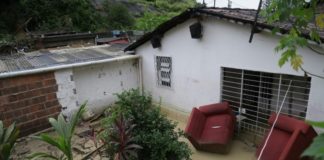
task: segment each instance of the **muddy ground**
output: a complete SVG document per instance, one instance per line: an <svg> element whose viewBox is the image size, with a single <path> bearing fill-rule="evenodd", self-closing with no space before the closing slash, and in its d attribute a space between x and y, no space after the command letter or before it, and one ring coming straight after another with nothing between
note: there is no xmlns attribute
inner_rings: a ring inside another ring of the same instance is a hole
<svg viewBox="0 0 324 160"><path fill-rule="evenodd" d="M99 148L102 144L98 138L93 137L93 133L98 133L100 129L98 126L99 122L92 123L82 123L78 125L75 131L75 134L72 139L73 152L73 156L75 160L109 160L108 155L105 154L103 147ZM46 133L51 135L55 135L55 132L50 129L45 131L32 135L18 139L13 151L12 158L15 160L23 160L27 159L27 157L33 153L39 152L50 153L55 156L59 157L62 153L56 149L56 148L32 137L42 133Z"/></svg>

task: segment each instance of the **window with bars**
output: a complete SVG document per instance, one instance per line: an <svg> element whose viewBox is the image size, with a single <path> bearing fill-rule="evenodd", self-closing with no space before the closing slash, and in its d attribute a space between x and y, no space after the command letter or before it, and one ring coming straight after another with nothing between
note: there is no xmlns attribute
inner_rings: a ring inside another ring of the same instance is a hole
<svg viewBox="0 0 324 160"><path fill-rule="evenodd" d="M232 108L238 117L238 133L251 133L255 136L263 137L269 127L267 121L270 116L271 112L277 112L283 102L283 107L281 113L300 119L304 119L306 115L308 100L311 83L311 78L309 77L295 76L291 75L270 73L246 70L230 68L222 68L223 73L222 90L222 100L229 102ZM284 103L283 101L285 94L288 89L290 81L292 82Z"/></svg>
<svg viewBox="0 0 324 160"><path fill-rule="evenodd" d="M163 56L155 56L156 73L157 75L157 85L160 86L170 88L172 87L172 81L171 77L172 69L172 61L171 57Z"/></svg>

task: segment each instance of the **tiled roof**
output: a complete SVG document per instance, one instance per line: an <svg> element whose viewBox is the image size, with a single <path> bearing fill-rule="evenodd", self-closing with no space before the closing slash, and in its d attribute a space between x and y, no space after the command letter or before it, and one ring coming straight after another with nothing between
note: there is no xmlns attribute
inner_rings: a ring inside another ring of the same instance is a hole
<svg viewBox="0 0 324 160"><path fill-rule="evenodd" d="M248 9L232 8L234 9L228 8L203 8L205 9L201 9L197 12L203 13L209 15L217 16L238 21L241 21L246 23L250 23L254 22L256 13L257 11L253 9ZM276 23L272 24L267 24L265 19L261 16L258 17L257 26L261 30L265 28L267 29L271 29L275 27L279 28L280 29L282 33L287 33L285 32L289 31L292 26L291 23L285 22ZM314 24L312 23L308 24L309 29L304 31L304 34L309 34L307 33L311 30L310 29L316 28ZM316 29L319 31L321 37L324 38L324 32L320 30Z"/></svg>
<svg viewBox="0 0 324 160"><path fill-rule="evenodd" d="M0 55L0 74L9 72L29 70L33 69L42 68L61 65L66 64L71 64L76 63L93 61L113 58L121 55L124 46L119 45L117 46L104 45L104 46L87 47L81 48L76 48L56 50L52 50L38 51L27 53L17 53L9 55Z"/></svg>

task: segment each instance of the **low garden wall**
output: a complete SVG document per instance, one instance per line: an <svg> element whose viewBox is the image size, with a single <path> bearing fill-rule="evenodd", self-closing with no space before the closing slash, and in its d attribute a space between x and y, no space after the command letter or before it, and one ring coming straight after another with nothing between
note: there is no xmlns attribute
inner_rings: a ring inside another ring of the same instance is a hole
<svg viewBox="0 0 324 160"><path fill-rule="evenodd" d="M0 79L0 120L2 120L5 126L7 126L15 121L21 132L21 136L36 132L45 129L49 127L48 118L57 116L61 110L61 106L57 99L56 93L58 89L53 71L47 73L35 74L10 78Z"/></svg>

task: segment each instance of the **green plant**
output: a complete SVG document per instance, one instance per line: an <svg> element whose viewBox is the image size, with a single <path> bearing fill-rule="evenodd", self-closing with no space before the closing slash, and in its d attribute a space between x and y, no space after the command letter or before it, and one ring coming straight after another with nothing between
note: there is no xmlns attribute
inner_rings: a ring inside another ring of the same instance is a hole
<svg viewBox="0 0 324 160"><path fill-rule="evenodd" d="M107 15L105 18L107 25L108 28L113 30L114 29L123 29L132 27L134 25L135 21L133 17L128 10L128 9L124 4L120 3L113 3L109 1L111 0L106 0L103 5L104 10Z"/></svg>
<svg viewBox="0 0 324 160"><path fill-rule="evenodd" d="M142 149L142 147L134 143L134 138L131 134L133 129L136 125L132 125L129 121L124 119L122 115L121 115L115 120L114 124L107 129L109 131L108 135L107 139L108 138L107 142L110 147L115 151L114 158L114 160L128 160L132 158L136 158L138 157L137 152L138 149Z"/></svg>
<svg viewBox="0 0 324 160"><path fill-rule="evenodd" d="M172 17L167 14L161 14L149 12L145 12L143 16L139 18L136 19L136 21L135 28L139 30L150 31L151 31L164 22L171 18Z"/></svg>
<svg viewBox="0 0 324 160"><path fill-rule="evenodd" d="M9 160L11 153L13 147L17 139L19 134L19 130L16 127L15 123L11 124L8 128L4 128L3 122L0 119L0 159L3 160Z"/></svg>
<svg viewBox="0 0 324 160"><path fill-rule="evenodd" d="M144 92L142 95L138 89L130 89L132 90L121 92L123 93L117 95L118 100L116 101L115 106L110 109L111 115L121 114L127 119L131 119L134 124L136 125L131 132L134 137L134 141L139 145L143 147L138 153L138 159L145 160L154 160L177 159L190 159L191 152L188 146L185 142L180 142L179 138L184 136L183 131L175 131L176 123L173 122L167 119L165 115L161 114L160 108L152 103L152 97ZM110 126L113 118L108 117L104 119L103 125Z"/></svg>
<svg viewBox="0 0 324 160"><path fill-rule="evenodd" d="M62 113L59 115L57 120L53 118L49 118L49 121L52 126L57 134L57 136L51 136L47 134L42 134L39 136L33 137L55 147L63 153L60 157L56 157L53 155L47 153L37 152L39 153L34 153L27 158L31 159L44 158L58 160L73 160L72 148L71 141L75 128L81 116L84 111L86 105L86 101L84 104L82 104L78 111L73 114L68 122L63 117Z"/></svg>
<svg viewBox="0 0 324 160"><path fill-rule="evenodd" d="M323 29L324 25L323 14L318 15L318 7L324 1L320 0L309 0L308 2L305 0L272 0L268 2L267 7L263 10L262 14L266 19L269 24L273 24L275 25L279 22L286 23L288 22L290 26L289 28L289 32L281 38L278 44L275 48L276 52L281 52L281 56L278 63L281 68L285 63L290 62L292 68L296 70L301 69L306 72L302 67L303 63L303 57L298 53L298 49L307 46L309 43L307 39L304 35L307 35L312 40L320 44L321 42L319 34L318 29ZM309 24L314 24L314 19L316 28L312 28ZM280 31L277 27L272 32L275 33Z"/></svg>
<svg viewBox="0 0 324 160"><path fill-rule="evenodd" d="M96 31L101 24L100 17L101 17L92 5L90 1L86 0L54 0L56 1L48 0L19 0L19 5L22 9L20 14L22 14L18 18L24 22L29 18L32 18L28 24L28 29L32 30L48 32L59 31ZM22 25L23 23L18 24Z"/></svg>
<svg viewBox="0 0 324 160"><path fill-rule="evenodd" d="M315 159L313 160L324 160L324 133L322 133L315 137L311 145L306 149L302 155L303 156L311 157ZM324 122L308 122L315 127L321 128L324 129Z"/></svg>

